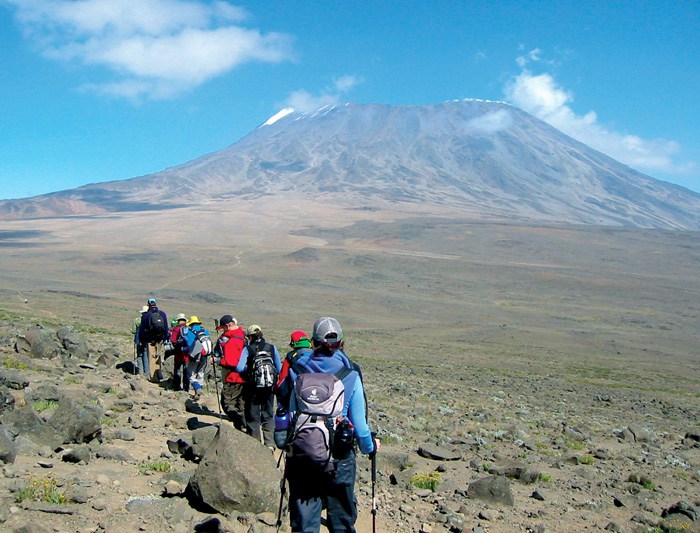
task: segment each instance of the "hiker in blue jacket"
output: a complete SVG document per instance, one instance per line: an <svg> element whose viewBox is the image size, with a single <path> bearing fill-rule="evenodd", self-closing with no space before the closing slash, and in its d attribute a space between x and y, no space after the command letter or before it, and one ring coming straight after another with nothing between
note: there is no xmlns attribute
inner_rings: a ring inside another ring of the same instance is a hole
<svg viewBox="0 0 700 533"><path fill-rule="evenodd" d="M168 321L166 313L159 309L155 298L149 298L147 301L148 310L142 313L138 334L139 343L145 345L148 356L149 368L149 375L147 376L152 382L157 383L163 378L162 367L164 357L164 343L169 340L169 334Z"/></svg>
<svg viewBox="0 0 700 533"><path fill-rule="evenodd" d="M211 341L209 337L209 332L202 326L199 318L195 314L188 319L185 329L181 329L181 335L184 336L186 348L184 350L188 355L187 370L190 376L189 381L194 393L194 398L198 400L203 396L203 391L204 375L208 359L211 354ZM204 334L209 343L208 348L204 346L201 334Z"/></svg>
<svg viewBox="0 0 700 533"><path fill-rule="evenodd" d="M326 526L330 532L355 532L354 524L357 518L356 500L354 494L356 471L355 447L350 443L349 449L339 456L334 454L326 469L312 469L291 451L288 453L285 475L289 483L290 492L289 505L292 532L320 532L322 508L326 508ZM343 332L337 320L330 317L322 317L314 323L312 338L314 352L298 357L290 367L288 379L295 383L300 374L319 373L341 375L345 393L344 398L343 414L354 427L354 438L363 454L375 454L380 445L379 440L373 438L367 421L365 394L358 366L350 361L343 351ZM289 403L290 412L294 412L297 407L296 394L292 392Z"/></svg>

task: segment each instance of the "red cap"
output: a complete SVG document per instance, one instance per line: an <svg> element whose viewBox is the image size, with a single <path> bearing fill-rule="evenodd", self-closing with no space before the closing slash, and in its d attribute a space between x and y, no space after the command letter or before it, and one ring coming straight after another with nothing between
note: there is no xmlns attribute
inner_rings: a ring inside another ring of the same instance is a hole
<svg viewBox="0 0 700 533"><path fill-rule="evenodd" d="M303 339L308 339L308 335L305 332L298 330L291 333L291 342L298 342Z"/></svg>

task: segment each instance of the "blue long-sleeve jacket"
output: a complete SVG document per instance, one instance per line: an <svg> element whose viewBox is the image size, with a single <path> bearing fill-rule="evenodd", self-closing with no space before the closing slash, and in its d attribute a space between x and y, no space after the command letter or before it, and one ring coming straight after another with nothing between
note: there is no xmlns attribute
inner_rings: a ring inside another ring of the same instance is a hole
<svg viewBox="0 0 700 533"><path fill-rule="evenodd" d="M343 413L355 427L355 434L361 453L368 454L374 452L374 443L368 423L365 405L365 395L363 385L358 372L354 369L352 364L342 350L337 350L330 356L315 352L309 355L300 356L295 363L308 372L323 373L336 373L344 367L354 370L342 380L345 386L346 403ZM293 412L296 408L294 395L292 395L289 409ZM294 369L290 368L290 377L294 382L298 377ZM352 390L348 392L348 385L352 384Z"/></svg>
<svg viewBox="0 0 700 533"><path fill-rule="evenodd" d="M185 330L185 337L187 346L185 350L190 354L197 355L202 349L202 347L195 332L200 330L204 331L206 335L209 335L209 332L199 324L194 324Z"/></svg>

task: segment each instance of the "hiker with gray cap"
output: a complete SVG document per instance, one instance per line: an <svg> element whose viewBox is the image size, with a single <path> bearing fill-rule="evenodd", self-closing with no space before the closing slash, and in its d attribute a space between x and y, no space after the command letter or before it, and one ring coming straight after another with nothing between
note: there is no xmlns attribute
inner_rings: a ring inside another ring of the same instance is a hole
<svg viewBox="0 0 700 533"><path fill-rule="evenodd" d="M289 405L290 413L287 440L284 445L287 455L284 477L289 483L289 506L292 532L320 532L321 512L326 509L326 525L329 531L355 532L357 512L354 488L356 473L355 443L361 452L373 458L381 445L371 432L367 420L365 395L359 367L350 361L343 351L344 341L343 332L338 321L331 317L320 317L314 324L312 338L313 352L296 358L291 364L287 378L293 383ZM278 516L278 528L281 523L281 512Z"/></svg>
<svg viewBox="0 0 700 533"><path fill-rule="evenodd" d="M265 446L275 451L274 435L275 395L273 391L281 368L281 363L278 350L276 346L265 341L260 326L253 324L248 327L246 335L248 339L247 356L245 407L245 418L251 435L258 440L262 440Z"/></svg>

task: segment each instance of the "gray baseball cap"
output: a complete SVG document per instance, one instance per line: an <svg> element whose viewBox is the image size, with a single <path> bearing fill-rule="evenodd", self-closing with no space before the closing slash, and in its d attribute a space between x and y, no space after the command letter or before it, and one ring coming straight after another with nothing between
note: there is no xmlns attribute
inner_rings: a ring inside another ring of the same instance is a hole
<svg viewBox="0 0 700 533"><path fill-rule="evenodd" d="M317 319L313 327L313 339L319 342L340 342L343 338L343 334L342 329L339 323L335 318L329 317L322 317Z"/></svg>

